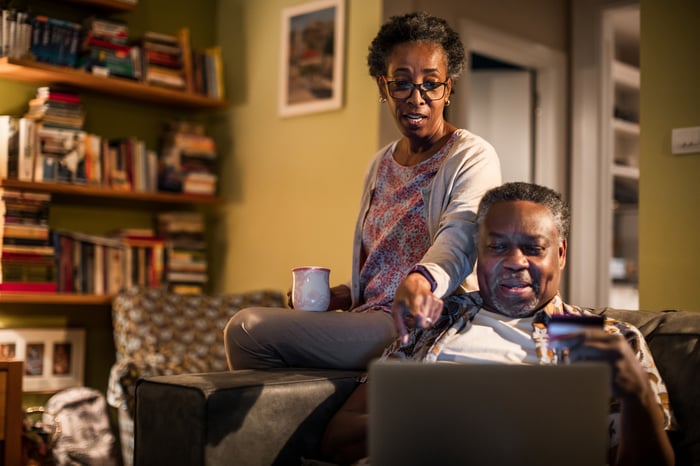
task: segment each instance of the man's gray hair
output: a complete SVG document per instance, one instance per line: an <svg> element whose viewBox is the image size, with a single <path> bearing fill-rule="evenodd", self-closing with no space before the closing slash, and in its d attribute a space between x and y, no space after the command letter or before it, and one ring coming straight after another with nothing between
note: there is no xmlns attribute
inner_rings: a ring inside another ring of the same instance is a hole
<svg viewBox="0 0 700 466"><path fill-rule="evenodd" d="M496 203L504 201L527 201L539 204L547 207L552 213L559 235L561 241L568 237L570 225L570 213L568 205L563 199L559 193L549 188L537 184L522 182L510 182L491 189L485 194L480 202L476 220L478 231L491 207Z"/></svg>

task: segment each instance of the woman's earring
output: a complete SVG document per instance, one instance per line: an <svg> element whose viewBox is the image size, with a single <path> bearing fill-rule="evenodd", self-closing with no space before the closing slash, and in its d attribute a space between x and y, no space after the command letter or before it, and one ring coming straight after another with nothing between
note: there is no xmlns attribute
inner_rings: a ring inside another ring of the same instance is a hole
<svg viewBox="0 0 700 466"><path fill-rule="evenodd" d="M446 107L450 106L451 101L448 99L447 101L446 99L445 105Z"/></svg>
<svg viewBox="0 0 700 466"><path fill-rule="evenodd" d="M380 96L378 100L380 102L378 103L383 103L387 102L387 99L385 98L386 97Z"/></svg>

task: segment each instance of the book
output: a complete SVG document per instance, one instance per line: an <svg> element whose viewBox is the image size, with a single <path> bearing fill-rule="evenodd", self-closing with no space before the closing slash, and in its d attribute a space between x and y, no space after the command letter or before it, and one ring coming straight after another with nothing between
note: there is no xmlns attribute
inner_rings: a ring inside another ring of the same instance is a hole
<svg viewBox="0 0 700 466"><path fill-rule="evenodd" d="M19 157L19 118L4 115L0 117L0 173L3 178L12 178L16 179L18 175Z"/></svg>
<svg viewBox="0 0 700 466"><path fill-rule="evenodd" d="M4 282L0 284L0 291L5 292L20 292L43 293L56 293L57 289L57 286L55 282L39 282L35 283L15 282Z"/></svg>
<svg viewBox="0 0 700 466"><path fill-rule="evenodd" d="M207 82L207 90L209 97L216 99L224 99L224 87L223 64L222 53L221 46L216 45L205 49L205 58L206 56L205 66Z"/></svg>
<svg viewBox="0 0 700 466"><path fill-rule="evenodd" d="M48 240L49 236L49 230L48 225L41 226L41 225L18 224L8 223L6 222L3 227L3 238L6 239L9 237Z"/></svg>
<svg viewBox="0 0 700 466"><path fill-rule="evenodd" d="M9 177L10 171L9 166L13 157L19 158L19 139L18 118L8 115L0 115L0 179L5 179Z"/></svg>
<svg viewBox="0 0 700 466"><path fill-rule="evenodd" d="M194 87L192 59L192 52L189 28L185 27L180 29L179 29L176 35L179 44L182 51L182 68L184 72L185 82L185 90L193 93Z"/></svg>
<svg viewBox="0 0 700 466"><path fill-rule="evenodd" d="M102 151L102 138L98 135L87 133L85 137L85 154L83 162L84 166L83 168L85 181L89 184L93 184L98 185L102 184L103 178L103 173L102 160L103 156Z"/></svg>
<svg viewBox="0 0 700 466"><path fill-rule="evenodd" d="M19 123L19 145L18 170L17 179L32 182L35 162L36 148L36 130L35 121L29 118L20 118Z"/></svg>

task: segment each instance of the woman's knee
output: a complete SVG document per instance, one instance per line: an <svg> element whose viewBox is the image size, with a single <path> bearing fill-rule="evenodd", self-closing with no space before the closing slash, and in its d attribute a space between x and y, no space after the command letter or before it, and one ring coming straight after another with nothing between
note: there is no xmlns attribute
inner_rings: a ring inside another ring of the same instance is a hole
<svg viewBox="0 0 700 466"><path fill-rule="evenodd" d="M249 332L255 328L260 319L256 308L245 308L235 313L228 321L224 329L224 335L226 344L238 343L239 344L250 337Z"/></svg>
<svg viewBox="0 0 700 466"><path fill-rule="evenodd" d="M224 329L224 342L229 369L252 368L256 366L255 362L266 352L265 343L268 339L267 335L269 328L265 324L274 313L274 309L256 308L247 308L239 311L230 318Z"/></svg>

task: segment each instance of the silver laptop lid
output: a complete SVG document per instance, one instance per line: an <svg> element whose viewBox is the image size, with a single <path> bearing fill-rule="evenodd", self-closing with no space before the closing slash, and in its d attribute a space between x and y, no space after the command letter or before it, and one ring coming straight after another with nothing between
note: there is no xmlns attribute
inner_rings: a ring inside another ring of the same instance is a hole
<svg viewBox="0 0 700 466"><path fill-rule="evenodd" d="M584 363L558 366L486 364L423 363L411 361L374 361L369 368L369 453L371 466L402 465L489 465L586 466L605 465L607 458L610 371L607 365L600 363Z"/></svg>

